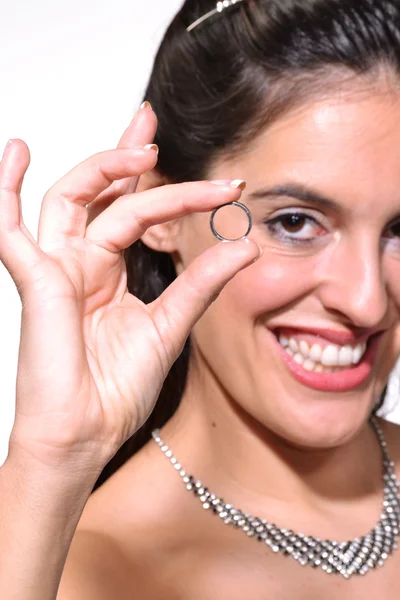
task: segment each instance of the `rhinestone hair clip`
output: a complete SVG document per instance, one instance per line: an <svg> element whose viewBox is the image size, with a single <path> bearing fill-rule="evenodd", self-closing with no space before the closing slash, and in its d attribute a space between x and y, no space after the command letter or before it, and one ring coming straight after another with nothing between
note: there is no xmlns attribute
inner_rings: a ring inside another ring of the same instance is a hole
<svg viewBox="0 0 400 600"><path fill-rule="evenodd" d="M198 19L187 28L188 33L189 32L208 19L213 16L224 11L225 9L230 7L244 0L223 0L218 2L217 3L216 8L210 11Z"/></svg>

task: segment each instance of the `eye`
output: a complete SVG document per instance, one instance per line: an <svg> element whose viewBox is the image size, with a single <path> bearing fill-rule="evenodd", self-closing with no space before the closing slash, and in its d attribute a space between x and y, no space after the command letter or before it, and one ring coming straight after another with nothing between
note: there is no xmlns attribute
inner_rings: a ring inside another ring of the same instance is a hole
<svg viewBox="0 0 400 600"><path fill-rule="evenodd" d="M326 229L313 217L305 213L291 212L277 216L265 222L270 233L276 238L289 241L300 242L307 242L312 241L315 237L319 237L326 234ZM400 232L400 223L399 225L399 234Z"/></svg>
<svg viewBox="0 0 400 600"><path fill-rule="evenodd" d="M388 231L389 235L384 236L386 237L395 238L399 238L400 236L400 221L397 221L391 225L387 231Z"/></svg>
<svg viewBox="0 0 400 600"><path fill-rule="evenodd" d="M306 222L306 217L298 214L292 214L294 215L289 215L281 218L280 223L288 233L297 233L301 231L304 227Z"/></svg>

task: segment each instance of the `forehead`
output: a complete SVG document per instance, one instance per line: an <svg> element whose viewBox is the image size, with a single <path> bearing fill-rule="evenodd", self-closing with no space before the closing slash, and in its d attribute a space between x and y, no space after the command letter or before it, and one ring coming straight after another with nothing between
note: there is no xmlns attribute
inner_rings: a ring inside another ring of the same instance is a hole
<svg viewBox="0 0 400 600"><path fill-rule="evenodd" d="M275 154L284 151L285 157L292 156L291 148L295 159L301 148L301 157L307 157L319 149L329 153L329 157L336 154L337 148L341 147L341 153L337 158L347 159L354 156L354 152L365 154L365 158L378 156L380 151L388 147L399 148L400 130L400 92L372 92L338 95L310 103L287 114L270 126L255 142L251 150L258 151L262 148L266 151L273 148ZM314 161L318 158L313 154Z"/></svg>
<svg viewBox="0 0 400 600"><path fill-rule="evenodd" d="M385 202L393 202L400 206L400 92L392 89L388 91L369 90L332 94L327 98L306 104L280 118L257 137L240 156L229 162L229 168L235 176L245 178L252 187L278 184L288 180L310 186L341 202L354 202L354 198L363 199L365 206L372 202L376 206L376 197Z"/></svg>

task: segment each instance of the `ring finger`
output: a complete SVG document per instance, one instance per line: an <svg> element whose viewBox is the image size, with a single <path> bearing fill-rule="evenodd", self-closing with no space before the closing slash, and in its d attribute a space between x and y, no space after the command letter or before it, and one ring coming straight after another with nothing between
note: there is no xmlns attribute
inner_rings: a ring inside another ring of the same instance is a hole
<svg viewBox="0 0 400 600"><path fill-rule="evenodd" d="M157 161L157 153L152 145L148 147L132 149L118 149L100 153L86 160L72 170L50 189L45 196L41 208L38 231L38 242L43 251L48 252L67 243L72 238L85 236L87 224L88 210L86 206L111 185L113 181L140 175L154 168Z"/></svg>

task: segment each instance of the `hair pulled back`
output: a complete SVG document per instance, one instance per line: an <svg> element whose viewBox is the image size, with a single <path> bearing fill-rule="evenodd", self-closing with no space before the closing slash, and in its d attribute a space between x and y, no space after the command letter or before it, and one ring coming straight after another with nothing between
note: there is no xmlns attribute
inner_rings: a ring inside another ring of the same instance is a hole
<svg viewBox="0 0 400 600"><path fill-rule="evenodd" d="M145 96L152 104L159 121L155 142L160 148L157 170L172 182L203 180L214 161L222 156L233 156L242 151L257 133L287 111L302 103L312 95L328 93L338 82L338 75L375 75L383 66L388 67L397 75L400 71L400 0L245 0L212 17L189 33L185 29L197 19L215 7L216 0L186 0L170 25L157 53ZM117 453L103 471L94 490L150 439L152 429L163 426L179 405L186 381L189 353L189 341L167 377L153 413L146 423ZM146 303L151 302L161 294L177 275L169 255L153 251L138 241L125 252L129 290Z"/></svg>

